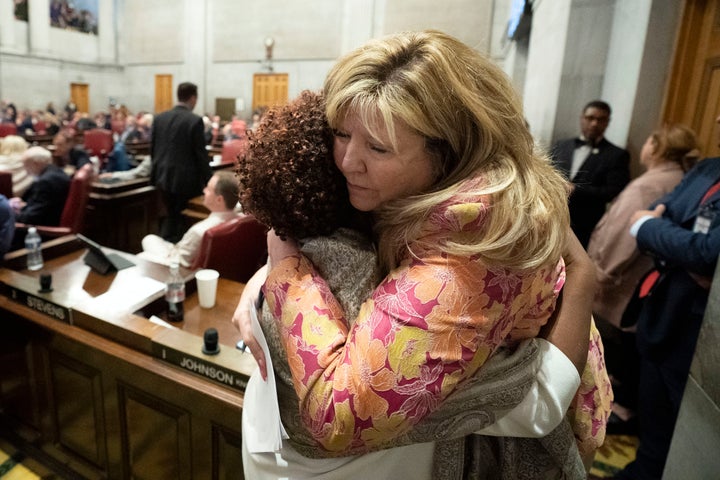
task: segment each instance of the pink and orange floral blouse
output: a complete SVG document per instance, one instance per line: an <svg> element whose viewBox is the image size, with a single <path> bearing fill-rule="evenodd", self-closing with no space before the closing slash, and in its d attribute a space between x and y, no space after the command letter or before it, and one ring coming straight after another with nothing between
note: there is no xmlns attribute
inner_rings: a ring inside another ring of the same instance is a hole
<svg viewBox="0 0 720 480"><path fill-rule="evenodd" d="M476 373L499 346L507 342L535 336L554 310L559 291L564 281L564 265L561 259L546 267L530 270L514 270L486 265L479 257L451 255L431 248L410 245L414 252L384 279L361 308L357 319L348 319L326 283L303 255L286 257L272 269L264 288L269 307L279 325L305 422L314 437L330 452L341 452L360 446L371 447L383 444L406 431L438 407L448 395ZM488 197L476 198L440 205L430 214L424 234L425 245L432 245L468 230L482 228ZM576 411L576 420L591 425L594 414L607 418L609 401L600 395L595 399L597 373L604 373L604 361L593 361L593 368L603 372L590 372L581 386L593 391L585 396L590 399ZM604 436L604 425L595 434Z"/></svg>

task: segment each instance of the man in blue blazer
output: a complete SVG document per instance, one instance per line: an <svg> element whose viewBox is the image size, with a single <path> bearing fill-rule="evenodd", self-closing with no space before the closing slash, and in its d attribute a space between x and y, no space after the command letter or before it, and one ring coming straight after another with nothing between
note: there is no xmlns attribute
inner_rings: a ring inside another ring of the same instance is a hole
<svg viewBox="0 0 720 480"><path fill-rule="evenodd" d="M154 120L151 136L151 155L152 159L151 182L160 192L165 204L167 215L162 224L160 233L162 238L172 243L179 241L188 228L182 213L191 198L201 195L204 187L213 174L209 164L210 159L205 147L203 118L192 113L197 101L197 86L187 81L179 85L177 89L178 104L172 109L157 115Z"/></svg>
<svg viewBox="0 0 720 480"><path fill-rule="evenodd" d="M630 180L629 165L629 153L606 140L603 135L610 121L611 107L605 102L596 99L585 106L580 118L581 136L557 142L550 153L557 169L561 171L572 184L573 189L569 198L569 208L572 228L582 245L587 248L593 229L605 212L607 203L611 201L620 193Z"/></svg>
<svg viewBox="0 0 720 480"><path fill-rule="evenodd" d="M720 252L720 158L710 158L702 161L688 173L676 189L659 201L653 209L640 211L635 214L631 233L636 235L639 249L653 256L656 260L659 276L643 304L637 324L637 343L641 359L638 408L639 432L640 442L636 459L614 478L625 479L661 479L709 294L709 289Z"/></svg>

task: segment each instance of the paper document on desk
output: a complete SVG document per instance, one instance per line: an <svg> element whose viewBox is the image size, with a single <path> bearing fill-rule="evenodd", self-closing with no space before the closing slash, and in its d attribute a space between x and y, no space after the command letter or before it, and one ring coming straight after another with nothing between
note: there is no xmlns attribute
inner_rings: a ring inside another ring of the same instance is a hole
<svg viewBox="0 0 720 480"><path fill-rule="evenodd" d="M273 368L268 346L257 317L257 311L252 309L250 313L252 320L252 331L265 356L268 374L267 381L263 381L258 368L254 371L249 380L245 393L245 402L263 406L262 415L258 415L250 421L245 423L243 431L247 444L250 453L279 452L282 446L282 440L289 438L281 422L277 392Z"/></svg>

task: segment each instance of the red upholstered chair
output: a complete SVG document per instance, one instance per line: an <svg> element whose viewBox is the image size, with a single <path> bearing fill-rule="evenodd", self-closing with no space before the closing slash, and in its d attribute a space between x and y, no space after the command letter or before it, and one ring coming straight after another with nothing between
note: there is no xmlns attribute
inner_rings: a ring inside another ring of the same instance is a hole
<svg viewBox="0 0 720 480"><path fill-rule="evenodd" d="M113 134L111 130L97 128L84 131L83 142L84 147L90 156L96 156L100 159L100 164L104 165L114 146Z"/></svg>
<svg viewBox="0 0 720 480"><path fill-rule="evenodd" d="M0 171L0 193L8 198L8 199L13 197L13 191L12 176L11 172L4 171Z"/></svg>
<svg viewBox="0 0 720 480"><path fill-rule="evenodd" d="M221 164L234 164L237 160L238 155L244 155L248 147L248 143L247 139L235 139L228 142L224 143L221 151Z"/></svg>
<svg viewBox="0 0 720 480"><path fill-rule="evenodd" d="M198 255L191 266L192 269L207 268L216 270L220 273L220 277L237 281L243 283L247 282L255 272L265 261L267 253L266 227L250 215L244 215L216 226L206 231L203 237Z"/></svg>
<svg viewBox="0 0 720 480"><path fill-rule="evenodd" d="M62 212L59 226L48 226L36 225L38 232L45 239L50 238L54 238L69 234L82 233L86 211L92 183L94 176L93 165L87 164L74 173L66 201ZM16 229L23 229L28 227L24 224L16 223Z"/></svg>
<svg viewBox="0 0 720 480"><path fill-rule="evenodd" d="M11 123L1 122L0 125L0 137L4 137L10 135L16 135L17 133L17 128L15 124Z"/></svg>

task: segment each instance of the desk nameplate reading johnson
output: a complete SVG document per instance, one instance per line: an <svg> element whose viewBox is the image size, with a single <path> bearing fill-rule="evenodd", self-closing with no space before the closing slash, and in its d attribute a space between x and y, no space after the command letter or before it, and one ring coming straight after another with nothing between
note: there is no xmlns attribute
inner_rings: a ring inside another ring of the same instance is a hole
<svg viewBox="0 0 720 480"><path fill-rule="evenodd" d="M7 294L10 299L18 303L26 306L34 310L49 316L55 319L71 325L73 324L72 317L72 309L57 304L13 286L5 284L7 290Z"/></svg>
<svg viewBox="0 0 720 480"><path fill-rule="evenodd" d="M153 356L188 371L199 375L222 385L244 392L247 385L247 378L243 375L237 372L205 360L156 342L152 342L152 350Z"/></svg>

